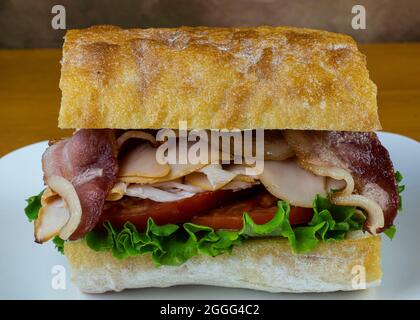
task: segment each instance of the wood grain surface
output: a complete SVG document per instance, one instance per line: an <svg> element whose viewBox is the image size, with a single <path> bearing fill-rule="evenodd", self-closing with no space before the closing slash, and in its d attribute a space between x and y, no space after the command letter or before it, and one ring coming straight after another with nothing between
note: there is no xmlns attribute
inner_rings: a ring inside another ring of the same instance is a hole
<svg viewBox="0 0 420 320"><path fill-rule="evenodd" d="M1 139L0 152L1 156L17 148L36 142L70 135L71 131L57 129L57 120L60 101L60 91L58 87L60 69L61 49L32 49L30 50L0 50L0 133ZM384 130L408 136L420 141L420 43L396 43L394 44L368 44L360 46L361 51L366 54L371 77L378 87L378 103L381 122Z"/></svg>

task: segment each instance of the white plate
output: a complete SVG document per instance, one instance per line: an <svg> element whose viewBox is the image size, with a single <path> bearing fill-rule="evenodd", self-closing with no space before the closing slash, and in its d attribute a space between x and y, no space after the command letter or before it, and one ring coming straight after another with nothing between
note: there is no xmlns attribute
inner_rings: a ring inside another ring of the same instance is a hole
<svg viewBox="0 0 420 320"><path fill-rule="evenodd" d="M403 173L406 190L403 195L404 212L399 214L396 220L397 232L392 242L384 236L382 262L384 275L381 287L355 292L344 292L320 294L276 294L247 290L205 286L181 286L162 289L158 288L127 290L120 293L109 293L101 295L87 295L79 292L70 280L70 272L65 258L54 249L51 243L40 245L33 242L33 226L28 222L24 213L25 199L43 189L41 165L41 156L47 146L46 142L37 143L17 150L3 157L0 161L0 222L0 298L6 299L142 299L332 299L420 299L420 214L418 210L420 206L420 143L406 137L388 133L379 133L380 139L391 155L395 168ZM57 265L65 266L66 274L66 289L53 289L53 268Z"/></svg>

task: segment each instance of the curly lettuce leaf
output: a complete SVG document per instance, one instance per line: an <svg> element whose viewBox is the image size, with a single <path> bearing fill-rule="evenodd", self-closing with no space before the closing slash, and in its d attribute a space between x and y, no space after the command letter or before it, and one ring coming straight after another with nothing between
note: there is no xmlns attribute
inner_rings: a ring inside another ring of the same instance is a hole
<svg viewBox="0 0 420 320"><path fill-rule="evenodd" d="M56 236L52 240L54 244L56 249L62 254L64 254L64 239L63 241L60 237Z"/></svg>
<svg viewBox="0 0 420 320"><path fill-rule="evenodd" d="M314 214L312 219L309 223L309 226L314 226L318 225L322 222L325 222L324 226L319 229L317 233L321 240L326 242L334 240L340 240L344 239L348 231L353 230L361 230L366 219L366 217L356 212L356 208L352 206L340 206L332 204L329 200L318 195L314 200L313 205Z"/></svg>
<svg viewBox="0 0 420 320"><path fill-rule="evenodd" d="M399 199L399 204L398 211L402 211L403 207L402 206L402 199L401 194L405 189L405 185L402 185L401 183L403 179L403 178L402 174L398 171L395 172L395 177L397 184L398 193Z"/></svg>
<svg viewBox="0 0 420 320"><path fill-rule="evenodd" d="M179 265L199 254L204 254L212 257L226 253L231 253L234 246L239 245L248 239L259 237L279 237L286 238L291 248L294 253L308 252L314 249L320 241L324 242L343 239L348 231L361 229L365 218L358 216L354 207L334 206L328 199L317 196L313 203L314 215L310 223L306 226L291 227L289 219L290 205L284 201L278 201L278 209L272 220L264 224L256 224L248 214L244 212L243 221L243 227L240 231L216 230L209 227L196 225L192 223L185 223L181 226L170 224L158 227L150 217L147 224L147 229L143 232L138 232L132 223L127 222L121 230L115 230L109 222L104 222L105 232L93 231L87 234L85 238L87 245L95 251L111 251L116 258L123 259L127 257L149 253L156 266L165 265Z"/></svg>
<svg viewBox="0 0 420 320"><path fill-rule="evenodd" d="M396 171L395 174L395 179L397 183L397 188L398 192L399 202L398 212L400 212L403 210L402 203L402 199L401 194L405 189L405 185L402 185L401 183L403 179L403 178L402 174L398 171ZM388 229L384 230L384 233L391 241L394 237L396 232L396 228L395 225L391 225Z"/></svg>
<svg viewBox="0 0 420 320"><path fill-rule="evenodd" d="M32 196L27 199L26 198L27 205L24 210L27 217L28 217L29 221L30 222L31 222L37 219L38 215L38 213L42 205L41 204L41 199L43 192L44 194L45 189L44 189L37 195Z"/></svg>

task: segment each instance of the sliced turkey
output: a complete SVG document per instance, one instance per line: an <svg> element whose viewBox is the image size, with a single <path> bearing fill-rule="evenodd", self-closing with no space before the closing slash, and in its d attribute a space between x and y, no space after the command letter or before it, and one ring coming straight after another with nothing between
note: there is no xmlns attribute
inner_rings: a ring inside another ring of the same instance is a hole
<svg viewBox="0 0 420 320"><path fill-rule="evenodd" d="M366 210L369 215L364 228L374 233L380 232L392 225L398 209L399 201L393 166L387 151L381 144L375 133L369 132L316 131L285 130L284 135L288 143L294 150L301 164L310 170L311 166L340 168L349 172L354 180L355 193L375 202L382 210L383 219L377 216L378 210L369 210L373 205L366 206L366 201L360 202L358 206ZM337 204L343 204L350 201L336 201ZM351 199L353 204L358 203ZM337 198L343 196L339 194Z"/></svg>
<svg viewBox="0 0 420 320"><path fill-rule="evenodd" d="M288 201L291 205L308 208L312 207L313 201L317 194L325 196L327 195L327 189L326 178L321 176L317 176L299 166L296 158L280 161L265 161L263 173L258 176L261 182L271 194L280 199Z"/></svg>

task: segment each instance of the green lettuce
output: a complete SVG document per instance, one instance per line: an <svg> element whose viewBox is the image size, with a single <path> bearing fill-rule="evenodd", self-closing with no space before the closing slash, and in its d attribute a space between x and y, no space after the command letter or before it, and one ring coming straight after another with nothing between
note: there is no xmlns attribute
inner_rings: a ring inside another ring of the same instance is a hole
<svg viewBox="0 0 420 320"><path fill-rule="evenodd" d="M87 234L85 238L87 245L95 251L111 251L116 258L122 259L133 256L149 253L156 266L165 265L179 265L199 254L204 254L212 257L226 253L231 253L233 247L240 244L248 239L260 237L281 237L286 239L294 253L308 252L314 249L320 241L326 242L344 239L347 232L351 230L361 230L365 219L357 214L355 208L333 205L328 199L317 196L313 203L314 216L307 226L292 227L289 222L290 206L286 201L279 201L277 212L271 221L261 225L255 223L246 212L243 216L243 227L240 231L216 230L209 227L186 223L180 226L171 224L160 226L156 225L153 220L149 218L146 231L138 232L132 223L127 222L122 229L117 230L108 222L104 222L105 232L93 231Z"/></svg>
<svg viewBox="0 0 420 320"><path fill-rule="evenodd" d="M384 230L384 234L390 239L392 240L394 237L396 232L396 228L395 225L391 225L388 229Z"/></svg>
<svg viewBox="0 0 420 320"><path fill-rule="evenodd" d="M398 171L395 172L395 177L397 184L398 193L399 199L399 206L398 210L401 211L402 211L403 207L402 206L402 199L401 194L405 189L405 185L402 185L401 183L403 179L403 178L402 174Z"/></svg>
<svg viewBox="0 0 420 320"><path fill-rule="evenodd" d="M60 238L61 237L55 236L52 241L53 241L54 245L57 250L58 251L62 254L64 254L64 243L65 241Z"/></svg>
<svg viewBox="0 0 420 320"><path fill-rule="evenodd" d="M403 210L402 203L402 199L401 194L405 189L405 185L402 185L401 183L403 179L403 178L402 174L398 171L395 172L395 177L397 184L398 195L399 199L399 203L398 212L400 212ZM395 225L391 225L388 229L384 230L384 234L390 239L392 240L394 237L396 232L396 228Z"/></svg>
<svg viewBox="0 0 420 320"><path fill-rule="evenodd" d="M30 222L31 222L37 219L39 210L40 210L41 206L41 199L43 192L44 194L45 189L44 189L37 195L29 197L31 198L26 199L27 205L24 210L26 215L28 218Z"/></svg>

